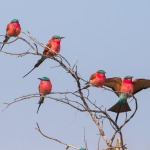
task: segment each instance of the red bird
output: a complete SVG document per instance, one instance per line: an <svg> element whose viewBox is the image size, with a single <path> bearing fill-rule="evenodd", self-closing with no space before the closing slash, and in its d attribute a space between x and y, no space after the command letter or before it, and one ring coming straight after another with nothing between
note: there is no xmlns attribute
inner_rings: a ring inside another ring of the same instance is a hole
<svg viewBox="0 0 150 150"><path fill-rule="evenodd" d="M96 87L102 87L104 85L106 78L105 73L107 73L103 70L98 70L98 71L92 74L89 80L89 84Z"/></svg>
<svg viewBox="0 0 150 150"><path fill-rule="evenodd" d="M104 84L104 86L111 88L119 98L118 102L109 109L107 110L110 111L117 113L116 119L116 123L119 115L119 113L131 111L130 107L127 102L127 99L131 97L135 94L139 92L144 89L150 88L150 80L146 79L137 79L133 81L132 80L133 77L131 76L126 76L123 80L119 77L107 78Z"/></svg>
<svg viewBox="0 0 150 150"><path fill-rule="evenodd" d="M7 43L10 37L15 37L19 35L21 31L21 27L19 23L19 20L15 19L14 19L7 25L6 30L5 40L3 41L3 45L1 47L1 51L4 46L6 42Z"/></svg>
<svg viewBox="0 0 150 150"><path fill-rule="evenodd" d="M91 75L89 80L87 84L89 85L87 85L80 90L86 89L91 86L98 87L102 87L104 85L106 78L105 73L107 73L103 70L99 70L97 71ZM76 92L78 92L77 90Z"/></svg>
<svg viewBox="0 0 150 150"><path fill-rule="evenodd" d="M65 37L61 37L57 35L54 36L50 39L46 45L46 46L43 52L43 55L46 55L44 56L42 56L41 59L38 60L38 61L34 66L32 70L27 73L27 74L23 76L23 78L29 74L30 73L44 61L47 57L46 56L51 57L55 56L56 55L60 52L60 43L62 38L63 38Z"/></svg>
<svg viewBox="0 0 150 150"><path fill-rule="evenodd" d="M43 78L39 78L37 79L41 80L39 86L40 99L38 103L39 105L37 112L37 114L41 105L44 101L44 96L51 93L52 87L52 85L50 79L47 77L41 77Z"/></svg>

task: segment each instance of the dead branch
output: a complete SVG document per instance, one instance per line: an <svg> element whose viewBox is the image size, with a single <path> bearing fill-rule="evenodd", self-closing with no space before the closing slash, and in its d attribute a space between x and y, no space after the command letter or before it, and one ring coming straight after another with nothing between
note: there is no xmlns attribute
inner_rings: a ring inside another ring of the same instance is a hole
<svg viewBox="0 0 150 150"><path fill-rule="evenodd" d="M17 40L21 40L27 44L35 52L29 52L29 51L21 53L11 53L3 51L2 50L3 53L16 56L21 57L28 55L45 56L53 60L58 63L58 66L62 68L68 73L72 76L76 83L78 93L70 92L52 92L51 95L56 95L57 97L45 96L45 98L63 103L81 112L88 112L92 120L98 129L100 134L100 136L98 142L98 150L99 150L100 137L102 137L107 146L108 147L104 150L113 150L117 148L121 148L123 150L125 149L125 145L123 143L123 136L121 131L124 126L133 118L138 108L136 99L133 95L133 99L135 100L135 106L136 106L135 110L132 115L128 118L127 114L125 120L123 123L120 127L118 125L111 117L107 112L106 109L102 111L102 106L100 107L95 104L97 103L89 99L89 97L90 93L88 89L88 93L87 97L82 91L83 84L89 82L82 78L78 72L77 63L75 63L72 67L71 65L66 58L59 54L58 54L54 57L49 57L45 55L43 55L38 52L38 48L37 45L38 45L44 48L46 47L51 50L51 49L44 44L39 41L28 32L22 32L24 31L21 32L29 38L29 39L33 41L33 45L25 39L21 37L18 37L14 40L5 44L10 44L17 41ZM110 124L115 132L110 140L108 140L103 129L103 122L100 122L102 118L106 118L110 123ZM9 103L3 103L7 105L6 106L3 110L3 111L7 109L10 106L15 103L35 97L40 97L39 93L37 94L38 93L34 94L30 94L16 98L11 102ZM45 135L41 130L37 122L37 128L36 128L43 136L47 138L55 141L61 144L66 146L66 150L70 148L73 148L78 150L80 149L76 147L69 144L67 144L59 140ZM112 145L117 133L120 135L120 139L121 143L119 146L117 144L114 148ZM117 92L122 93L119 91L114 91L109 89L105 87L103 87L105 90L110 91L115 93ZM84 135L84 140L86 148L86 150L88 149L87 146L87 142L85 139L85 132ZM56 98L59 96L57 95L61 95L64 97L60 98ZM71 100L76 97L79 101L75 100ZM102 117L101 118L97 117L97 114ZM69 97L70 95L73 96L71 99ZM91 108L94 106L94 109Z"/></svg>
<svg viewBox="0 0 150 150"><path fill-rule="evenodd" d="M77 148L77 147L70 144L68 144L57 139L50 136L48 136L42 132L38 123L36 123L37 125L37 127L35 128L40 134L46 138L47 138L54 141L66 146L67 146L66 149L71 148L78 150L80 150L80 148Z"/></svg>
<svg viewBox="0 0 150 150"><path fill-rule="evenodd" d="M85 132L85 126L84 129L84 139L85 149L88 150L87 142Z"/></svg>

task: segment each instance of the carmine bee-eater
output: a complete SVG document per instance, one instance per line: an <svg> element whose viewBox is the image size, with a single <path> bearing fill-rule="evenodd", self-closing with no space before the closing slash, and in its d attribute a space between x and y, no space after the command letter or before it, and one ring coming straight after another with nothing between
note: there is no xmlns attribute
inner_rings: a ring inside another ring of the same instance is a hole
<svg viewBox="0 0 150 150"><path fill-rule="evenodd" d="M98 87L102 87L104 85L106 78L105 73L107 73L103 70L99 70L97 71L91 75L89 80L87 84L86 82L87 85L80 90L86 89L91 86Z"/></svg>
<svg viewBox="0 0 150 150"><path fill-rule="evenodd" d="M94 73L90 76L89 83L90 85L88 86L92 85L90 86L101 87L104 85L106 78L105 73L107 73L103 70L98 70L98 71Z"/></svg>
<svg viewBox="0 0 150 150"><path fill-rule="evenodd" d="M47 77L41 77L43 78L39 78L37 79L41 80L39 85L39 89L38 87L40 95L40 99L38 103L39 105L37 112L37 114L41 105L44 101L44 96L50 94L52 89L52 85L50 79Z"/></svg>
<svg viewBox="0 0 150 150"><path fill-rule="evenodd" d="M119 113L131 111L131 110L127 102L127 99L131 97L137 93L144 89L146 89L150 87L150 80L146 79L137 79L133 81L132 80L133 77L131 76L126 76L123 80L123 82L121 78L117 77L109 78L107 78L104 84L104 86L111 88L119 98L119 101L109 109L107 110L110 111L117 113L116 120L115 119L116 123L119 115Z"/></svg>
<svg viewBox="0 0 150 150"><path fill-rule="evenodd" d="M19 20L15 19L14 19L7 25L6 29L6 33L5 38L3 42L3 45L1 47L1 51L4 46L6 42L7 43L10 37L15 37L19 35L21 31L21 27L19 23Z"/></svg>
<svg viewBox="0 0 150 150"><path fill-rule="evenodd" d="M45 49L44 47L43 55L46 55L44 56L42 56L41 59L38 60L38 61L34 66L32 70L27 73L27 74L23 76L23 78L29 74L30 73L44 61L47 57L46 56L51 57L55 56L56 55L60 52L60 43L62 38L63 38L65 37L61 37L57 35L56 35L52 36L52 37L48 42L46 45Z"/></svg>

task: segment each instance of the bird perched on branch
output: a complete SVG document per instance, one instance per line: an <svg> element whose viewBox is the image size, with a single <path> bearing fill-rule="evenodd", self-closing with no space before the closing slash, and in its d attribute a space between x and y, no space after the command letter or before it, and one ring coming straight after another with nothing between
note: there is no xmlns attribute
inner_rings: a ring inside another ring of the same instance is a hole
<svg viewBox="0 0 150 150"><path fill-rule="evenodd" d="M50 94L52 89L52 85L50 79L47 77L43 77L41 78L37 78L40 80L39 89L38 87L40 95L40 99L38 103L39 105L37 112L37 114L41 105L44 101L44 96Z"/></svg>
<svg viewBox="0 0 150 150"><path fill-rule="evenodd" d="M7 25L6 29L6 33L4 41L3 40L3 45L1 47L1 51L4 46L6 42L7 43L10 37L15 37L19 35L21 31L21 27L19 23L19 20L18 19L14 19Z"/></svg>
<svg viewBox="0 0 150 150"><path fill-rule="evenodd" d="M87 84L86 82L87 85L80 90L86 89L91 86L98 87L102 87L104 85L106 78L105 73L107 73L103 70L99 70L97 71L91 75L89 80Z"/></svg>
<svg viewBox="0 0 150 150"><path fill-rule="evenodd" d="M119 115L119 113L131 111L130 107L127 102L127 99L131 97L135 94L139 92L144 89L146 89L150 87L150 80L146 79L137 79L133 81L132 80L133 77L131 76L126 76L123 80L119 77L107 78L104 84L104 86L111 88L119 98L118 102L109 109L107 110L110 111L117 113L116 120L115 119L116 123Z"/></svg>
<svg viewBox="0 0 150 150"><path fill-rule="evenodd" d="M45 49L44 47L43 55L46 55L44 56L42 56L41 59L38 60L38 61L34 66L32 70L27 73L27 74L23 76L23 78L29 74L30 73L44 61L47 57L46 56L51 57L55 56L56 55L60 52L60 45L61 39L65 38L63 37L61 37L57 35L56 35L52 36L52 37L48 42L46 45Z"/></svg>

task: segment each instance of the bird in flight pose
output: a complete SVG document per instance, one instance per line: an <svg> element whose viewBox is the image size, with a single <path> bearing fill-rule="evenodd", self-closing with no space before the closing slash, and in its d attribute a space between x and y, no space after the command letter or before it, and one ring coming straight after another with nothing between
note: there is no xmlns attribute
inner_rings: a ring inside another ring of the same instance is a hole
<svg viewBox="0 0 150 150"><path fill-rule="evenodd" d="M130 107L127 102L127 99L131 97L137 93L144 89L146 89L150 87L150 80L146 79L137 79L133 81L132 80L133 77L131 76L126 76L123 80L119 77L107 78L104 84L104 86L111 88L119 98L118 102L109 109L107 110L110 111L117 113L116 119L115 121L116 123L119 115L119 113L131 111Z"/></svg>

